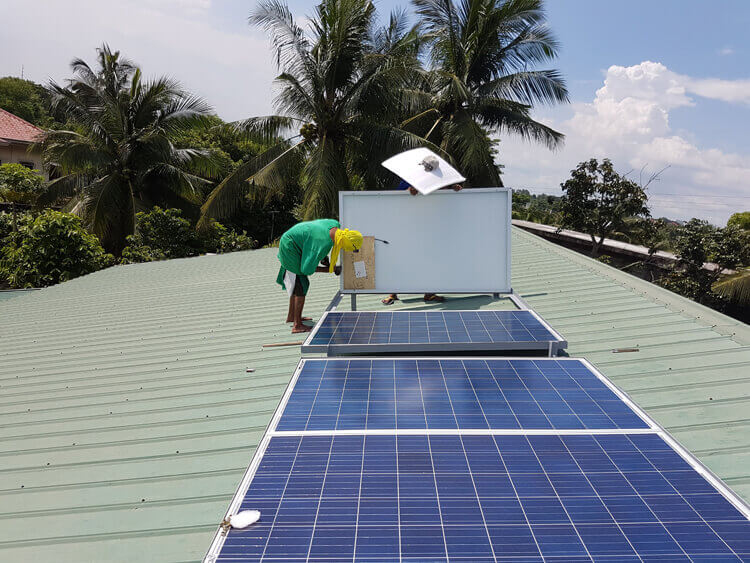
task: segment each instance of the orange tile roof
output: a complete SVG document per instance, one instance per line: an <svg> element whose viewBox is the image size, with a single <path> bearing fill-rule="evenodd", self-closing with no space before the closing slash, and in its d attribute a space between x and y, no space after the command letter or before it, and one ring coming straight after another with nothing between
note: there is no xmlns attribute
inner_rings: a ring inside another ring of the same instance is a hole
<svg viewBox="0 0 750 563"><path fill-rule="evenodd" d="M28 143L36 142L43 131L39 128L7 111L0 108L0 139L18 141Z"/></svg>

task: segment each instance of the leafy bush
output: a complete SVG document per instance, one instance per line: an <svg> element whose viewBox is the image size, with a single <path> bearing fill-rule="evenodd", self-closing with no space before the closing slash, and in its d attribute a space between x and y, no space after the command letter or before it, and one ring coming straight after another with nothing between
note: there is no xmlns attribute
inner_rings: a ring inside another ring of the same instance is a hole
<svg viewBox="0 0 750 563"><path fill-rule="evenodd" d="M181 216L182 212L177 209L163 209L155 207L148 212L139 212L136 217L136 233L126 238L128 244L122 251L122 263L134 263L194 256L207 252L222 253L250 249L255 246L255 242L243 232L239 234L214 221L204 232L198 233L194 230L189 221Z"/></svg>
<svg viewBox="0 0 750 563"><path fill-rule="evenodd" d="M4 242L6 238L10 235L13 230L13 222L12 218L10 214L4 212L0 212L0 248L4 247Z"/></svg>
<svg viewBox="0 0 750 563"><path fill-rule="evenodd" d="M27 215L20 221L18 232L11 233L5 240L4 246L0 250L0 278L6 278L11 287L18 288L48 286L99 270L113 263L113 257L105 253L97 237L87 232L79 217L70 214L48 210L35 217Z"/></svg>
<svg viewBox="0 0 750 563"><path fill-rule="evenodd" d="M230 229L218 222L212 221L208 229L198 234L201 249L206 252L225 253L251 249L257 247L257 242L250 238L244 230L240 233Z"/></svg>
<svg viewBox="0 0 750 563"><path fill-rule="evenodd" d="M216 253L226 253L244 250L249 250L256 247L257 243L247 235L245 231L238 233L232 230L228 230L219 240L216 249Z"/></svg>
<svg viewBox="0 0 750 563"><path fill-rule="evenodd" d="M163 209L157 206L148 212L139 212L136 216L136 233L127 237L127 246L122 250L122 263L143 262L191 256L198 254L195 243L195 235L189 221L181 216L181 211L177 209Z"/></svg>
<svg viewBox="0 0 750 563"><path fill-rule="evenodd" d="M0 165L0 198L8 202L21 203L33 203L44 188L45 182L44 177L37 172L17 163L8 163Z"/></svg>

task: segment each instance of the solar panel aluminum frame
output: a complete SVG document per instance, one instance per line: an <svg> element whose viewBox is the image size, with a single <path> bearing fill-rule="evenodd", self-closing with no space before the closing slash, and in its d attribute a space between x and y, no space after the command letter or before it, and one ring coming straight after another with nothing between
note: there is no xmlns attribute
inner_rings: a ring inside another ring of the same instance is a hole
<svg viewBox="0 0 750 563"><path fill-rule="evenodd" d="M509 292L505 293L492 292L491 294L494 299L508 298L517 306L519 310L527 310L531 308L520 295L511 288ZM344 295L340 289L336 293L324 311L335 311L340 303ZM351 301L351 311L357 311L357 294L354 293L349 294ZM453 292L440 292L444 294L456 294Z"/></svg>
<svg viewBox="0 0 750 563"><path fill-rule="evenodd" d="M301 353L306 354L324 353L330 356L338 356L370 354L419 353L428 353L435 349L444 352L472 352L509 351L513 352L524 351L545 351L549 357L554 357L568 346L568 342L554 329L532 309L522 309L528 312L546 329L552 334L554 340L524 341L484 342L430 343L394 343L372 344L331 344L323 345L311 343L331 311L326 311L305 340L301 347ZM477 311L467 311L453 310L452 313L471 313Z"/></svg>
<svg viewBox="0 0 750 563"><path fill-rule="evenodd" d="M580 361L600 379L649 425L649 429L568 430L457 430L353 430L277 432L275 429L285 409L304 364L308 360L302 357L272 418L234 495L225 515L225 519L238 511L261 462L270 441L275 437L289 436L340 435L345 434L368 435L431 435L468 435L472 434L491 435L557 435L656 434L677 452L698 474L702 476L750 521L750 505L737 495L716 475L680 444L660 425L633 401L629 396L610 381L585 358L555 358L555 361ZM220 554L226 538L226 531L219 525L203 563L215 563ZM528 357L506 357L510 360L528 360ZM474 359L497 360L497 357L475 357ZM420 357L412 359L434 360L434 357ZM382 360L386 358L358 358L359 359ZM447 357L442 359L465 359ZM549 361L542 358L534 361Z"/></svg>

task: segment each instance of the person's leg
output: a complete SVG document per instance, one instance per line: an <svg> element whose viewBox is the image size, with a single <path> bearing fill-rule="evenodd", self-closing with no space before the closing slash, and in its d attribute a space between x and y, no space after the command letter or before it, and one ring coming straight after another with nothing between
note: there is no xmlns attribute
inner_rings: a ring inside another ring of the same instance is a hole
<svg viewBox="0 0 750 563"><path fill-rule="evenodd" d="M288 314L286 321L288 323L294 322L294 309L295 295L293 295L290 298ZM302 321L312 321L312 317L302 317Z"/></svg>
<svg viewBox="0 0 750 563"><path fill-rule="evenodd" d="M304 306L306 293L309 286L309 281L307 277L299 275L296 280L292 298L294 299L292 312L293 322L292 333L300 333L312 331L312 327L303 323L306 320L312 320L309 318L303 318L302 313Z"/></svg>
<svg viewBox="0 0 750 563"><path fill-rule="evenodd" d="M433 293L425 293L424 296L424 301L427 302L444 302L445 299L443 297Z"/></svg>
<svg viewBox="0 0 750 563"><path fill-rule="evenodd" d="M294 294L290 296L289 301L289 307L286 322L289 323L294 321L294 308L295 296Z"/></svg>
<svg viewBox="0 0 750 563"><path fill-rule="evenodd" d="M312 327L303 323L302 311L303 311L305 300L305 295L293 295L294 302L293 319L294 323L292 329L292 333L300 333L312 331Z"/></svg>

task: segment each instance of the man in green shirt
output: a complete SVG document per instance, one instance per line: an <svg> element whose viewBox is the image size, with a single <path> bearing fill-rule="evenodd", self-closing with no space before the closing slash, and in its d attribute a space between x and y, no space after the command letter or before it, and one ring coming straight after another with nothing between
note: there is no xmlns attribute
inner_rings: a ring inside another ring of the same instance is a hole
<svg viewBox="0 0 750 563"><path fill-rule="evenodd" d="M281 266L276 280L287 292L290 298L287 322L293 322L292 333L309 332L313 328L302 323L311 318L301 316L306 296L309 287L309 276L316 272L340 273L340 269L335 266L341 250L350 251L357 250L362 246L363 236L357 231L341 228L338 221L331 219L320 219L313 221L301 222L286 231L280 239L278 256ZM328 267L320 265L330 250L331 255Z"/></svg>

